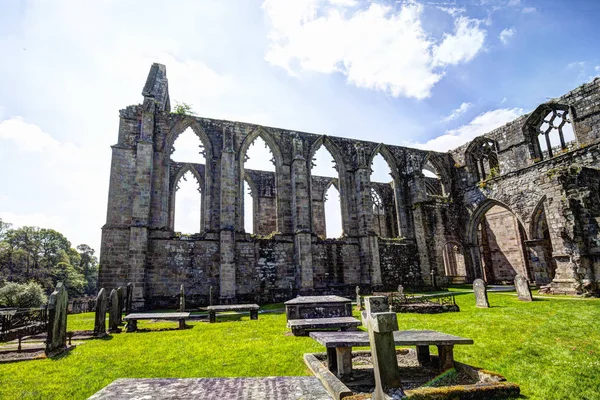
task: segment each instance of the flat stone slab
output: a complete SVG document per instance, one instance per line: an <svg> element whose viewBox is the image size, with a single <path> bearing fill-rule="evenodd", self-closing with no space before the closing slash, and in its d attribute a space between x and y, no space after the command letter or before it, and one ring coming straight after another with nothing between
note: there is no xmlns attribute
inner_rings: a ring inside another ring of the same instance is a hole
<svg viewBox="0 0 600 400"><path fill-rule="evenodd" d="M190 312L170 312L168 313L135 313L129 314L122 319L127 320L148 320L152 319L173 320L186 319L190 317Z"/></svg>
<svg viewBox="0 0 600 400"><path fill-rule="evenodd" d="M255 311L260 309L259 305L255 304L233 304L231 305L218 305L210 306L206 307L207 311L219 312L234 311Z"/></svg>
<svg viewBox="0 0 600 400"><path fill-rule="evenodd" d="M288 327L293 328L291 329L297 328L306 330L307 329L343 328L356 327L362 325L361 321L353 317L335 317L331 318L302 319L288 320ZM367 342L368 340L368 334L367 336Z"/></svg>
<svg viewBox="0 0 600 400"><path fill-rule="evenodd" d="M306 304L321 303L344 303L351 302L350 299L338 296L330 295L325 296L300 296L288 301L283 304L287 305Z"/></svg>
<svg viewBox="0 0 600 400"><path fill-rule="evenodd" d="M473 340L435 331L427 330L407 330L405 331L397 331L393 332L395 345L399 346L406 345L415 346L442 345L473 344ZM370 345L368 333L361 331L354 331L350 332L312 332L308 335L321 344L329 348L336 347L361 347Z"/></svg>
<svg viewBox="0 0 600 400"><path fill-rule="evenodd" d="M151 399L155 400L180 399L193 399L216 400L231 399L254 400L328 400L332 399L316 377L265 377L263 378L226 378L150 379L118 379L90 397L89 400L128 399Z"/></svg>

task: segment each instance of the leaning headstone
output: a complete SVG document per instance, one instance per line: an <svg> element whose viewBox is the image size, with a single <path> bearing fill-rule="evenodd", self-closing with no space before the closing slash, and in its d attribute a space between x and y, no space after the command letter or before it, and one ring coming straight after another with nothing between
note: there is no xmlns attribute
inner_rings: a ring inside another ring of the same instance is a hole
<svg viewBox="0 0 600 400"><path fill-rule="evenodd" d="M114 289L110 292L109 299L109 333L118 333L122 331L119 327L119 316L121 312L119 308L120 304L118 291Z"/></svg>
<svg viewBox="0 0 600 400"><path fill-rule="evenodd" d="M125 311L126 315L131 313L132 309L133 288L133 286L131 283L127 283L126 290L125 307Z"/></svg>
<svg viewBox="0 0 600 400"><path fill-rule="evenodd" d="M358 310L362 310L363 309L362 302L362 298L360 294L360 286L356 286L355 291L356 289L356 303Z"/></svg>
<svg viewBox="0 0 600 400"><path fill-rule="evenodd" d="M97 295L96 304L95 315L94 336L98 337L102 337L106 335L106 321L107 301L107 297L105 289L101 288Z"/></svg>
<svg viewBox="0 0 600 400"><path fill-rule="evenodd" d="M518 299L522 301L533 301L532 296L528 280L519 274L518 273L515 277L514 283L516 291L517 291Z"/></svg>
<svg viewBox="0 0 600 400"><path fill-rule="evenodd" d="M487 291L485 282L481 279L475 279L473 282L473 288L476 299L476 307L481 308L489 308L489 304L487 296Z"/></svg>
<svg viewBox="0 0 600 400"><path fill-rule="evenodd" d="M399 330L396 313L387 311L387 298L383 296L372 296L367 298L365 302L366 310L366 318L370 344L373 369L375 381L375 390L372 395L372 400L383 400L393 393L394 398L404 396L401 388L400 373L395 348L393 332ZM379 312L379 310L386 310L385 312Z"/></svg>
<svg viewBox="0 0 600 400"><path fill-rule="evenodd" d="M55 355L66 349L67 332L66 334L67 321L68 294L61 281L59 282L56 287L55 291L51 294L48 305L48 331L45 351L46 355Z"/></svg>
<svg viewBox="0 0 600 400"><path fill-rule="evenodd" d="M184 285L182 285L180 286L179 305L179 311L181 312L185 312L185 300Z"/></svg>
<svg viewBox="0 0 600 400"><path fill-rule="evenodd" d="M118 323L120 326L123 322L122 315L123 310L125 306L125 294L123 289L120 285L117 289L118 301L119 310L118 315Z"/></svg>

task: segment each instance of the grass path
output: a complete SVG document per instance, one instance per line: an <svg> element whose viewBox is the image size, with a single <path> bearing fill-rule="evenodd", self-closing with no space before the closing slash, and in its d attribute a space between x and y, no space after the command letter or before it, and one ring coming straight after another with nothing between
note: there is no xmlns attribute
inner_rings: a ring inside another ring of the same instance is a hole
<svg viewBox="0 0 600 400"><path fill-rule="evenodd" d="M260 313L259 321L250 321L247 316L220 317L220 323L191 322L192 329L182 331L172 330L177 323L162 323L138 322L143 332L116 334L107 339L87 341L64 357L0 365L0 399L85 399L115 379L123 377L212 377L309 375L301 359L304 352L324 351L323 347L309 338L288 336L283 313ZM531 303L525 303L503 293L489 293L490 309L475 309L473 293L455 296L462 312L433 315L398 314L400 329L431 329L472 338L475 345L454 347L457 360L498 372L521 385L523 395L531 399L600 399L600 300L566 302L553 299L538 299ZM92 329L93 314L69 315L69 330Z"/></svg>

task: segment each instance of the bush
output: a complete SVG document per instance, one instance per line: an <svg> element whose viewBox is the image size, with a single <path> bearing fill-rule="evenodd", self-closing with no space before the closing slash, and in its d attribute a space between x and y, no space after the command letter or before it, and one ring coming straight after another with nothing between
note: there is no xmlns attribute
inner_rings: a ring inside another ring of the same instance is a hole
<svg viewBox="0 0 600 400"><path fill-rule="evenodd" d="M47 297L41 285L31 280L29 283L21 284L13 282L9 282L0 288L0 306L5 307L28 308L37 308L47 303Z"/></svg>

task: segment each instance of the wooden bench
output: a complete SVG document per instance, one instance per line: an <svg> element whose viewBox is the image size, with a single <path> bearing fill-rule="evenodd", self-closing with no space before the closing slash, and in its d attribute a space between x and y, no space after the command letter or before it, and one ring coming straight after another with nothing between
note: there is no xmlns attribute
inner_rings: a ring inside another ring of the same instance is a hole
<svg viewBox="0 0 600 400"><path fill-rule="evenodd" d="M185 329L185 320L190 318L190 312L172 312L168 313L135 313L129 314L123 318L127 323L127 327L126 325L127 332L133 332L137 331L137 320L158 320L179 321L179 329Z"/></svg>
<svg viewBox="0 0 600 400"><path fill-rule="evenodd" d="M473 344L473 340L439 332L427 330L394 331L394 341L396 346L416 346L418 360L422 365L430 363L429 345L437 345L441 372L454 367L453 346L459 344ZM355 332L311 332L310 337L326 347L328 368L340 378L348 378L352 376L352 347L370 346L368 332L357 331Z"/></svg>
<svg viewBox="0 0 600 400"><path fill-rule="evenodd" d="M209 322L212 323L216 322L216 312L229 312L233 311L238 312L250 312L250 320L258 320L258 312L260 308L258 304L233 304L231 305L224 305L208 306L207 310L209 314Z"/></svg>
<svg viewBox="0 0 600 400"><path fill-rule="evenodd" d="M361 321L353 317L333 317L331 318L298 319L288 320L288 327L290 327L294 336L306 336L307 332L311 330L324 329L333 329L345 331L351 329L355 329L361 325Z"/></svg>

